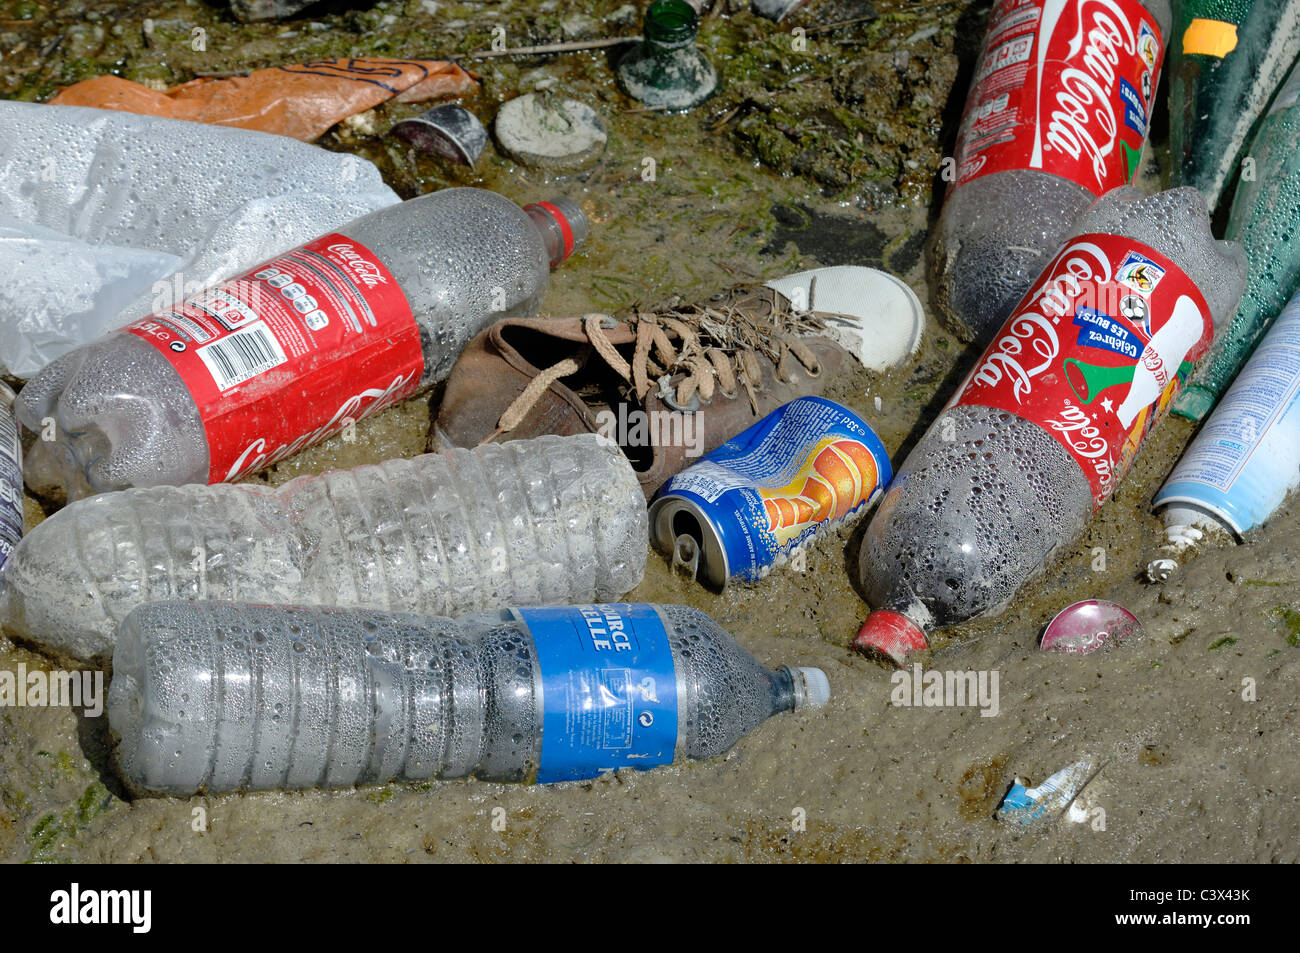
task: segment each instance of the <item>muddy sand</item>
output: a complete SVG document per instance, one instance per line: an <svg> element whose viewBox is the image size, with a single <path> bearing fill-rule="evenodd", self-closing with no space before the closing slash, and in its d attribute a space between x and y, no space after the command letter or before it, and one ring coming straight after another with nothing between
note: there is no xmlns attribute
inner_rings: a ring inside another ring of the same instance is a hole
<svg viewBox="0 0 1300 953"><path fill-rule="evenodd" d="M1130 475L1084 533L1003 615L944 631L920 662L928 669L998 673L998 710L894 706L890 670L846 651L868 609L852 586L861 523L815 545L804 572L783 571L717 596L670 575L662 557L650 552L645 581L628 600L685 602L707 611L766 663L823 667L834 693L827 708L773 718L722 759L532 789L461 780L346 791L128 800L113 772L106 720L65 709L0 708L0 858L10 861L1295 861L1300 859L1300 575L1295 499L1249 545L1212 544L1163 587L1140 580L1160 536L1147 504L1192 432L1186 421L1169 420L1154 435ZM585 173L560 178L514 166L491 146L474 172L416 155L381 132L421 107L389 106L330 131L320 144L368 156L404 198L451 184L483 185L525 202L561 192L582 202L594 225L588 246L556 272L542 313L558 316L703 297L741 280L834 263L879 266L903 276L929 305L925 241L938 209L940 163L950 146L988 4L825 1L776 25L752 16L742 0L723 0L703 24L702 43L722 74L722 91L690 114L670 117L640 111L614 87L608 50L523 60L475 60L484 88L464 104L488 121L499 103L552 78L559 91L597 107L610 129L605 155ZM336 55L454 56L489 47L494 25L506 25L511 46L614 34L637 26L624 4L500 3L380 3L355 11L330 3L290 22L244 25L206 3L20 2L0 4L0 96L43 101L59 86L106 71L171 84L195 75ZM831 393L873 422L898 462L955 386L961 346L932 319L919 355L886 377L857 370L834 382ZM436 393L362 422L352 443L335 439L256 478L278 484L297 475L424 452ZM1063 820L1022 832L999 825L992 814L1015 776L1032 783L1085 756L1107 761L1080 800L1082 824ZM1040 653L1037 636L1058 608L1091 596L1123 603L1141 619L1145 634L1086 657ZM1164 118L1157 118L1142 181L1151 190L1164 182ZM31 649L0 639L0 671L53 665ZM194 52L186 41L195 25L207 30L207 51ZM46 515L41 501L27 499L28 529ZM806 50L793 50L793 28L806 28ZM817 26L857 18L850 26L816 33ZM145 16L155 21L150 44L139 30Z"/></svg>

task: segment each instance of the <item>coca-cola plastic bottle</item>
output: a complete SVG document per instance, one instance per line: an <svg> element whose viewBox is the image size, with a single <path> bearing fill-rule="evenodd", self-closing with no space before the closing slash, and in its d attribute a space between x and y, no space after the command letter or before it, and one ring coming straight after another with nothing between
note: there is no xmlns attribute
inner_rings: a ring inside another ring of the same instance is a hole
<svg viewBox="0 0 1300 953"><path fill-rule="evenodd" d="M993 10L957 137L955 175L939 222L936 247L937 303L948 326L962 338L983 343L1001 324L1095 198L1133 178L1147 132L1171 18L1168 0L1000 0Z"/></svg>
<svg viewBox="0 0 1300 953"><path fill-rule="evenodd" d="M442 380L469 339L500 317L535 314L548 282L549 269L565 259L587 235L587 221L576 204L563 198L522 208L495 192L464 188L436 192L373 212L226 281L173 303L50 364L22 389L15 408L20 423L43 436L34 444L25 470L29 488L74 499L126 487L228 482L270 465Z"/></svg>
<svg viewBox="0 0 1300 953"><path fill-rule="evenodd" d="M881 652L900 662L908 652L926 646L926 631L1000 611L1056 551L1072 542L1128 469L1153 423L1158 420L1241 297L1247 265L1241 246L1213 239L1203 196L1190 187L1147 196L1128 186L1103 195L1090 209L997 334L963 385L900 467L863 539L859 565L864 593L874 608L854 645Z"/></svg>

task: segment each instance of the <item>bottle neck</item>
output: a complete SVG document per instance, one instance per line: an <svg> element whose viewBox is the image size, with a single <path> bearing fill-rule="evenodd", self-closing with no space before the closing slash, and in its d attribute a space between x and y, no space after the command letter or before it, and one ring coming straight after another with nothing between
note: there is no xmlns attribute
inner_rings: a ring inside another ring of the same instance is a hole
<svg viewBox="0 0 1300 953"><path fill-rule="evenodd" d="M539 202L525 206L524 210L536 227L545 247L549 265L553 269L569 257L578 246L586 239L589 227L585 216L578 205L568 198L558 197L549 201Z"/></svg>
<svg viewBox="0 0 1300 953"><path fill-rule="evenodd" d="M771 673L771 714L777 714L795 710L799 702L795 688L795 679L794 674L790 668L784 666Z"/></svg>

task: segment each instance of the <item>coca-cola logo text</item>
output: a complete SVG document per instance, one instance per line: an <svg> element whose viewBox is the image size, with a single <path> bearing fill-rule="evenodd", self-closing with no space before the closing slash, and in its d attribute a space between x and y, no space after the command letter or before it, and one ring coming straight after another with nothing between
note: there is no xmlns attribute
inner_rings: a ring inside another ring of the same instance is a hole
<svg viewBox="0 0 1300 953"><path fill-rule="evenodd" d="M1077 31L1070 41L1066 61L1071 64L1062 70L1054 97L1044 103L1040 100L1038 130L1045 129L1041 140L1036 138L1032 167L1043 168L1042 150L1056 150L1077 160L1086 156L1100 192L1106 189L1108 161L1115 149L1118 136L1114 107L1116 99L1117 69L1122 54L1130 58L1137 56L1137 38L1131 22L1114 0L1075 0ZM1045 37L1040 54L1040 87L1043 81L1041 60L1050 44L1050 33ZM1046 124L1041 123L1043 109L1049 110Z"/></svg>
<svg viewBox="0 0 1300 953"><path fill-rule="evenodd" d="M343 260L356 279L368 288L380 284L386 284L387 280L381 268L377 263L366 258L359 254L352 245L344 243L337 243L327 246L328 250Z"/></svg>
<svg viewBox="0 0 1300 953"><path fill-rule="evenodd" d="M407 375L399 375L384 389L368 388L344 401L327 423L316 429L304 434L268 453L263 452L267 444L266 439L260 437L250 443L234 462L223 480L229 482L270 466L337 433L350 422L354 423L404 399L417 382L418 371ZM363 407L367 400L372 402Z"/></svg>
<svg viewBox="0 0 1300 953"><path fill-rule="evenodd" d="M1095 297L1092 290L1111 281L1110 260L1102 249L1091 242L1079 242L1061 251L1051 275L1039 290L1026 300L1007 322L997 340L992 344L972 376L971 383L993 388L1005 378L1013 380L1013 394L1019 404L1031 392L1033 379L1048 369L1060 352L1060 340L1056 327L1062 317L1073 315L1080 297Z"/></svg>

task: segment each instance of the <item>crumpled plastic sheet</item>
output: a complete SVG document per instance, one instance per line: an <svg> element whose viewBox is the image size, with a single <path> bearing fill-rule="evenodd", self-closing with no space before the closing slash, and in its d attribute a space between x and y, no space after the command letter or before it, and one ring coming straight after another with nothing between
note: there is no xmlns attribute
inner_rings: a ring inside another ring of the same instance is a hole
<svg viewBox="0 0 1300 953"><path fill-rule="evenodd" d="M477 88L476 77L452 62L379 58L334 58L257 70L245 77L201 78L161 91L111 75L91 78L64 89L49 102L55 105L88 106L280 134L311 142L345 117L365 111L391 98L399 102L417 102L468 94Z"/></svg>
<svg viewBox="0 0 1300 953"><path fill-rule="evenodd" d="M374 210L400 201L371 163L355 156L338 154L282 136L104 110L0 101L0 267L7 279L0 283L0 372L25 379L63 353L149 313L180 302L174 290L189 294Z"/></svg>

